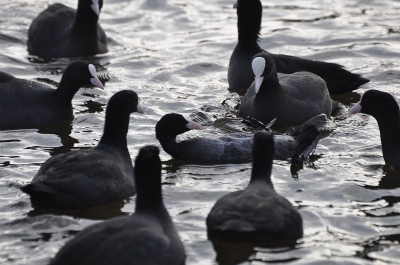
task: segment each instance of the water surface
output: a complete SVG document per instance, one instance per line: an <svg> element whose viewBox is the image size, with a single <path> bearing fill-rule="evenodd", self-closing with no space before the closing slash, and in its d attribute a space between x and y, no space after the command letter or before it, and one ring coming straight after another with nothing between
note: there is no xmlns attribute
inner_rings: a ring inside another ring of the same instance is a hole
<svg viewBox="0 0 400 265"><path fill-rule="evenodd" d="M214 118L234 117L241 96L227 90L227 68L230 55L236 43L236 11L231 0L190 1L166 0L105 0L99 20L109 39L109 53L83 58L94 63L105 86L105 91L93 88L80 89L73 100L75 118L60 125L37 129L0 131L0 264L44 264L74 235L89 225L116 215L127 215L134 211L134 197L120 205L113 205L109 214L83 212L73 215L36 211L32 209L28 196L19 190L19 186L29 183L41 164L52 155L96 145L102 134L105 107L111 95L122 89L134 89L139 95L147 113L131 115L128 145L133 160L141 146L151 144L159 146L154 134L154 125L162 115L172 112L180 113L188 117L206 105ZM376 120L367 116L357 115L344 120L332 120L333 131L330 136L322 140L310 160L292 174L289 161L275 161L272 177L276 190L290 200L303 215L305 235L294 248L256 248L247 264L397 264L400 257L400 173L384 164ZM400 26L400 2L392 0L349 0L345 1L303 0L287 3L276 0L263 1L262 47L268 51L339 63L372 81L355 92L334 97L346 106L357 101L361 93L372 88L389 92L400 100ZM205 218L216 200L224 194L244 188L248 183L251 164L197 165L174 160L162 150L164 199L186 248L187 264L216 264L216 254L206 237ZM31 21L50 1L0 0L0 70L24 78L53 85L58 84L65 67L76 58L46 61L28 54L26 47L27 31ZM212 127L206 130L219 134L228 133ZM65 4L75 8L77 1L65 0Z"/></svg>

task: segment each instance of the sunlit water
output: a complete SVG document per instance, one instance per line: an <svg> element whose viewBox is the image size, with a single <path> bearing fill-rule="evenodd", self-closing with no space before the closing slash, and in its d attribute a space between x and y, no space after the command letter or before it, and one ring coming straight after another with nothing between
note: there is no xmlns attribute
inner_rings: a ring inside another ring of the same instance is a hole
<svg viewBox="0 0 400 265"><path fill-rule="evenodd" d="M134 210L134 197L118 208L95 214L81 212L79 216L33 211L28 196L19 190L20 185L29 183L41 164L52 155L96 145L102 133L105 106L111 95L122 89L134 89L139 95L146 114L132 114L128 139L129 149L133 160L141 146L151 144L159 146L154 134L155 123L166 113L175 112L188 116L206 105L211 106L213 118L233 117L241 97L227 90L227 68L230 55L236 43L236 11L231 0L190 1L174 0L165 1L159 0L106 0L99 20L109 39L109 53L84 59L95 64L105 88L104 92L96 88L81 89L73 99L75 118L61 125L42 129L0 131L0 264L44 264L74 235L89 225L116 215L131 214ZM332 121L333 131L330 136L322 140L311 159L302 167L290 172L290 163L286 161L275 161L272 177L276 190L290 200L303 215L305 235L294 248L257 248L246 263L263 264L270 262L277 264L398 264L400 257L400 173L385 165L382 155L377 124L373 118L359 115L340 121ZM372 81L355 92L335 97L347 106L357 100L363 91L373 88L389 92L400 100L400 25L400 2L387 0L300 0L287 3L276 0L263 1L262 47L268 51L339 63ZM162 150L163 172L163 190L166 205L175 223L186 248L187 264L216 264L216 254L206 236L205 218L216 200L224 194L244 188L248 183L251 164L205 165L189 164L174 160ZM73 59L59 59L48 62L28 54L26 49L27 29L32 19L48 5L49 1L0 0L0 70L24 78L55 85L59 82L63 70ZM62 2L74 8L77 1L67 0ZM222 134L221 130L212 127L206 130Z"/></svg>

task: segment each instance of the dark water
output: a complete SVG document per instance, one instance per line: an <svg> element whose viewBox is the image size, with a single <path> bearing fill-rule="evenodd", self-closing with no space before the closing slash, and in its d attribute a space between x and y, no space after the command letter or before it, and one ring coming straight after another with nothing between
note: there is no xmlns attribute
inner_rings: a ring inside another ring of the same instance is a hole
<svg viewBox="0 0 400 265"><path fill-rule="evenodd" d="M0 131L0 264L44 264L75 234L89 225L115 215L131 214L134 210L134 198L119 206L111 205L108 214L82 212L74 216L64 214L33 211L28 197L19 190L20 186L29 182L41 164L53 154L94 146L101 136L104 122L104 108L111 95L122 89L133 89L140 95L146 114L132 114L128 140L131 157L135 157L140 147L149 144L159 145L154 136L154 125L163 114L174 112L188 116L205 105L211 106L214 117L233 117L240 98L237 94L228 92L226 75L229 57L236 43L236 11L232 8L233 0L190 1L174 0L167 2L160 0L105 0L100 21L109 38L109 53L84 59L94 62L106 89L81 89L73 99L75 118L61 125L42 129ZM359 115L340 121L332 120L333 131L330 136L322 140L311 159L292 177L289 161L274 162L273 179L276 191L288 198L300 211L304 220L305 235L294 248L257 248L249 259L254 264L400 264L400 173L385 165L382 156L377 122L372 118ZM347 106L357 100L363 91L373 88L389 92L400 100L400 25L400 2L392 0L348 0L344 1L312 0L300 0L287 3L276 0L263 1L262 47L271 52L288 54L339 63L372 80L355 92L335 97ZM215 264L216 255L205 233L205 218L215 201L225 193L245 188L249 179L251 164L205 165L187 164L174 160L162 151L165 202L185 245L188 264ZM50 1L0 0L0 70L24 78L54 85L60 80L63 70L73 59L60 59L47 62L28 54L26 49L27 29L31 21ZM69 0L63 2L75 8L77 1ZM210 127L207 132L223 132Z"/></svg>

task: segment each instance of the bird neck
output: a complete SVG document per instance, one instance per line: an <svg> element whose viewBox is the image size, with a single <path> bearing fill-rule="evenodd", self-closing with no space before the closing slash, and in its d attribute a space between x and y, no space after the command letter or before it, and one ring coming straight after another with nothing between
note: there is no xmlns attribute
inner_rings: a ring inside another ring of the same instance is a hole
<svg viewBox="0 0 400 265"><path fill-rule="evenodd" d="M276 71L275 71L271 73L269 77L264 79L260 88L257 94L256 99L258 98L260 99L264 98L265 95L269 96L273 95L274 96L278 96L282 93L282 89L280 85L278 77Z"/></svg>
<svg viewBox="0 0 400 265"><path fill-rule="evenodd" d="M399 111L394 112L396 113L390 115L386 115L377 119L380 132L381 141L383 150L387 149L391 149L397 147L400 143L400 115Z"/></svg>
<svg viewBox="0 0 400 265"><path fill-rule="evenodd" d="M244 3L244 1L238 4L238 11L237 9L238 20L237 24L238 30L238 42L244 45L258 45L259 36L261 27L262 13L262 7L260 1L256 0L257 1L248 1L248 3Z"/></svg>
<svg viewBox="0 0 400 265"><path fill-rule="evenodd" d="M58 87L54 92L54 96L55 100L58 104L71 104L71 102L74 96L81 86L78 82L75 82L75 79L67 74L64 73L64 74L61 79L60 83Z"/></svg>
<svg viewBox="0 0 400 265"><path fill-rule="evenodd" d="M167 134L167 135L156 136L165 151L172 156L173 156L174 151L178 145L178 144L176 141L176 135Z"/></svg>
<svg viewBox="0 0 400 265"><path fill-rule="evenodd" d="M136 203L135 211L143 213L150 212L162 213L167 211L163 203L161 182L159 185L145 185L146 187L140 183L136 182L136 188L137 192Z"/></svg>
<svg viewBox="0 0 400 265"><path fill-rule="evenodd" d="M260 182L264 182L267 183L273 190L273 185L271 180L272 166L272 160L268 162L268 159L262 159L262 157L260 158L255 158L253 161L253 167L252 167L250 183Z"/></svg>
<svg viewBox="0 0 400 265"><path fill-rule="evenodd" d="M71 29L71 35L85 39L86 39L92 36L93 35L97 35L98 21L99 18L87 3L83 3L86 1L79 1L75 19Z"/></svg>
<svg viewBox="0 0 400 265"><path fill-rule="evenodd" d="M111 144L122 147L127 148L127 142L126 137L128 132L130 116L130 113L119 113L115 110L109 110L107 109L105 118L105 122L103 134L99 144Z"/></svg>

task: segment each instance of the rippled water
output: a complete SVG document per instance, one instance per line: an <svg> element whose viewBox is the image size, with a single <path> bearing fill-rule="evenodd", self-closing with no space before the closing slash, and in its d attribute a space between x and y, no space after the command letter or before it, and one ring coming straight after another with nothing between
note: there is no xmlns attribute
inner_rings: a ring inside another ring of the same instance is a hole
<svg viewBox="0 0 400 265"><path fill-rule="evenodd" d="M128 140L131 157L135 157L140 147L149 144L159 145L154 135L154 125L163 114L175 112L188 116L206 105L210 106L214 117L233 117L241 97L227 90L227 67L230 55L236 43L236 10L232 9L233 0L188 1L176 0L163 1L159 0L106 0L99 20L109 39L109 53L85 58L95 64L106 90L81 89L73 99L75 118L60 125L40 129L0 131L0 264L44 264L75 234L91 224L116 215L131 214L134 210L134 198L119 206L113 206L106 215L104 211L82 212L72 216L58 213L33 211L28 196L19 190L20 186L29 182L41 164L52 155L76 149L94 146L102 134L105 105L112 94L122 89L133 89L140 95L146 114L132 114ZM273 181L278 192L288 198L300 211L304 220L305 235L294 248L275 249L257 248L249 258L252 264L264 264L269 262L289 264L397 264L400 257L400 173L385 165L382 155L377 124L373 118L360 115L332 122L334 130L329 137L322 140L311 159L303 167L290 171L290 162L276 160L273 171ZM357 100L363 91L373 88L389 92L400 100L400 25L400 2L393 0L300 0L287 3L276 0L263 1L262 47L269 51L340 63L372 81L355 92L334 97L347 106ZM216 199L229 192L241 189L248 184L251 164L205 165L187 164L173 159L162 150L165 202L185 245L188 264L216 264L214 250L206 237L205 218ZM23 78L56 85L59 81L64 68L75 59L59 59L48 62L28 54L26 48L27 30L31 20L48 5L49 1L0 0L0 70ZM65 4L75 8L77 1L65 0Z"/></svg>

